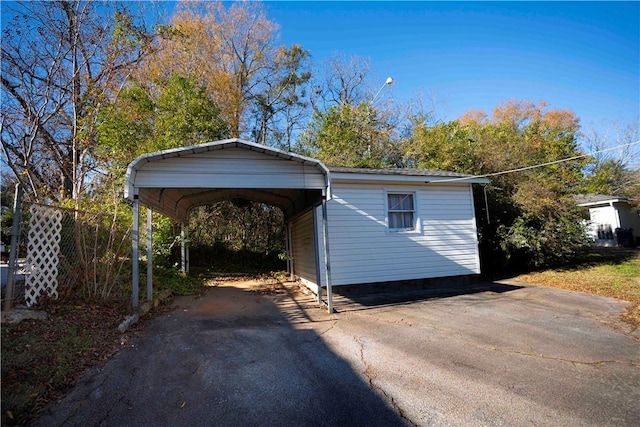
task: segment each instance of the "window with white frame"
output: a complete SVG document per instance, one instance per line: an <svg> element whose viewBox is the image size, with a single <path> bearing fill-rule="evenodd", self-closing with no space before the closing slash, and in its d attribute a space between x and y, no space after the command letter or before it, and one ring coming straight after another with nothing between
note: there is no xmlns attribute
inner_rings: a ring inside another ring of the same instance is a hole
<svg viewBox="0 0 640 427"><path fill-rule="evenodd" d="M398 231L411 231L415 229L415 194L411 192L389 192L387 195L387 211L388 227L389 231L397 232Z"/></svg>

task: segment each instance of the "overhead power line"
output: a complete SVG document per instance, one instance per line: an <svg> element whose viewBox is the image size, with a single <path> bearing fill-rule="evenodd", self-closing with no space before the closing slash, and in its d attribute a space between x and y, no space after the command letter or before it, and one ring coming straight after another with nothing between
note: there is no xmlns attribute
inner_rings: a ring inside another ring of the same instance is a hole
<svg viewBox="0 0 640 427"><path fill-rule="evenodd" d="M521 167L514 169L478 175L475 175L457 178L450 178L439 180L432 180L428 182L432 183L451 182L468 180L478 178L486 178L511 173L524 171L570 161L592 156L597 154L622 148L638 144L640 144L640 140L633 142L619 145L612 147L599 150L584 154L571 157L534 165Z"/></svg>

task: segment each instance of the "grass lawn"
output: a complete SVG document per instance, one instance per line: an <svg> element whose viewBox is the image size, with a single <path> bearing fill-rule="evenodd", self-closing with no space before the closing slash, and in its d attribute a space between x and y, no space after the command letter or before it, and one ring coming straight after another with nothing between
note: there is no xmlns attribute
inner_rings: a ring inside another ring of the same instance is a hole
<svg viewBox="0 0 640 427"><path fill-rule="evenodd" d="M616 248L601 248L586 256L584 260L576 265L560 269L539 271L520 275L515 278L533 284L585 292L631 302L632 306L627 309L623 315L626 320L640 327L640 250L628 250Z"/></svg>

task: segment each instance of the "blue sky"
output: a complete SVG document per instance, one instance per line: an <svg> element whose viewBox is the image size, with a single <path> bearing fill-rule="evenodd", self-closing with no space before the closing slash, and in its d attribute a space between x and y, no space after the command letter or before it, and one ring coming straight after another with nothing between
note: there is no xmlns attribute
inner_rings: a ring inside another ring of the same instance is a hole
<svg viewBox="0 0 640 427"><path fill-rule="evenodd" d="M469 109L482 109L489 113L497 105L511 98L534 101L545 100L554 108L574 110L585 128L607 129L607 124L614 121L628 123L637 119L640 112L640 2L417 2L267 1L268 18L280 25L281 42L288 45L296 43L310 51L315 62L320 63L332 54L357 55L370 59L372 78L382 84L389 75L396 82L381 95L405 102L421 92L426 100L434 95L438 103L438 118L454 119Z"/></svg>
<svg viewBox="0 0 640 427"><path fill-rule="evenodd" d="M550 108L573 110L581 120L584 131L595 129L614 140L614 123L628 124L640 120L640 2L556 2L526 2L510 1L488 2L424 1L263 1L269 19L280 25L280 44L299 44L309 51L318 66L334 54L361 56L370 60L370 84L376 90L390 75L395 82L380 95L403 103L420 95L427 101L433 96L436 101L436 119L453 120L472 108L490 112L495 106L513 98L521 100L548 101ZM172 0L156 3L169 13L175 4Z"/></svg>

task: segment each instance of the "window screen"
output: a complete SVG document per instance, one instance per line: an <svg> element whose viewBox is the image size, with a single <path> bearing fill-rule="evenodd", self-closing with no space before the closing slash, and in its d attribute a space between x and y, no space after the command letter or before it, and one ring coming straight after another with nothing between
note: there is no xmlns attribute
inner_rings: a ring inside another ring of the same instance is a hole
<svg viewBox="0 0 640 427"><path fill-rule="evenodd" d="M415 226L415 218L414 197L414 193L387 193L388 219L388 226L390 231L400 231L413 230Z"/></svg>

